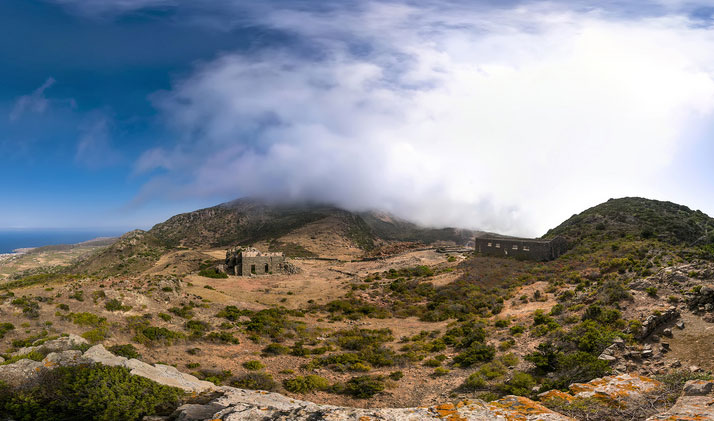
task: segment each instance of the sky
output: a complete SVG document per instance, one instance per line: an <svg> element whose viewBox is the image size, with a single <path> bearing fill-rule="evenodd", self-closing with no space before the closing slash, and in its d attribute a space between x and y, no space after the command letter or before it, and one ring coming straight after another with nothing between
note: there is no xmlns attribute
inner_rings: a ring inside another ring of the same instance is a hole
<svg viewBox="0 0 714 421"><path fill-rule="evenodd" d="M325 202L352 210L382 210L426 225L470 228L536 237L571 216L612 197L638 196L671 201L714 214L714 0L597 1L467 0L259 0L2 0L0 8L0 228L147 228L173 215L242 197L260 197L272 200Z"/></svg>

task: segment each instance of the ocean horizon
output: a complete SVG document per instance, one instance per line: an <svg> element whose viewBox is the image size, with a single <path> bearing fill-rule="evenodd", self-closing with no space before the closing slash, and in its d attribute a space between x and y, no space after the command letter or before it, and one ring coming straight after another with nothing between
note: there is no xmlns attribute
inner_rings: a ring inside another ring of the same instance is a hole
<svg viewBox="0 0 714 421"><path fill-rule="evenodd" d="M128 230L85 229L0 229L0 254L12 253L16 250L22 248L28 248L62 244L74 244L90 240L99 237L116 237L128 231Z"/></svg>

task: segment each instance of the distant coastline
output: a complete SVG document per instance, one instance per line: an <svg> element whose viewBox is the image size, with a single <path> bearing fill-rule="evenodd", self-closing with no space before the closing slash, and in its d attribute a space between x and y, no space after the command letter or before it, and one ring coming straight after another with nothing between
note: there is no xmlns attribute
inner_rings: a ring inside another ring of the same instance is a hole
<svg viewBox="0 0 714 421"><path fill-rule="evenodd" d="M11 257L27 253L36 248L48 246L81 244L88 241L117 237L125 232L121 230L68 230L48 229L44 230L40 229L0 229L0 260L4 260Z"/></svg>

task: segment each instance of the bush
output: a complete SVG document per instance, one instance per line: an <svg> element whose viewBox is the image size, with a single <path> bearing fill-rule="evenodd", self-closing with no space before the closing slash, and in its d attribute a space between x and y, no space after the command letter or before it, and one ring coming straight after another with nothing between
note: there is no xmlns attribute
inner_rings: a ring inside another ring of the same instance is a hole
<svg viewBox="0 0 714 421"><path fill-rule="evenodd" d="M128 369L121 367L110 367L99 365L60 367L40 373L40 378L36 385L28 388L16 389L0 386L0 412L6 417L20 421L44 420L71 420L82 419L102 421L122 420L137 421L151 415L168 415L179 405L184 393L181 389L160 385L143 377L131 375Z"/></svg>
<svg viewBox="0 0 714 421"><path fill-rule="evenodd" d="M255 390L260 390L271 391L275 389L277 385L270 374L264 373L248 373L234 379L229 383L234 387Z"/></svg>
<svg viewBox="0 0 714 421"><path fill-rule="evenodd" d="M124 345L115 345L108 348L109 351L116 355L125 357L130 359L133 358L137 359L140 358L140 355L135 347L131 344L126 344Z"/></svg>
<svg viewBox="0 0 714 421"><path fill-rule="evenodd" d="M521 396L527 396L532 394L532 389L536 384L535 379L530 375L523 372L515 372L510 380L499 387L503 392L503 393Z"/></svg>
<svg viewBox="0 0 714 421"><path fill-rule="evenodd" d="M294 393L308 393L317 390L325 391L329 389L330 385L328 380L322 377L314 375L309 375L305 376L298 376L291 379L287 379L283 381L283 387L288 391Z"/></svg>
<svg viewBox="0 0 714 421"><path fill-rule="evenodd" d="M82 337L87 340L91 343L97 343L103 341L110 336L107 327L97 327L85 332L81 334L81 338Z"/></svg>
<svg viewBox="0 0 714 421"><path fill-rule="evenodd" d="M242 365L245 369L253 371L257 371L265 367L260 361L255 360L251 360L243 363Z"/></svg>
<svg viewBox="0 0 714 421"><path fill-rule="evenodd" d="M461 367L469 367L477 363L491 361L495 355L495 348L492 346L479 343L473 343L471 346L454 357L454 361Z"/></svg>
<svg viewBox="0 0 714 421"><path fill-rule="evenodd" d="M82 326L87 326L98 327L106 325L106 318L98 316L94 314L86 312L82 312L78 313L71 313L61 318L68 319L73 323Z"/></svg>
<svg viewBox="0 0 714 421"><path fill-rule="evenodd" d="M190 320L185 323L185 328L191 332L191 336L195 337L199 337L201 336L210 329L210 325L206 322L195 320Z"/></svg>
<svg viewBox="0 0 714 421"><path fill-rule="evenodd" d="M181 306L183 307L172 307L168 309L168 311L182 318L187 319L191 319L194 315L194 313L190 307L186 306Z"/></svg>
<svg viewBox="0 0 714 421"><path fill-rule="evenodd" d="M648 296L653 297L657 297L657 293L658 291L657 287L653 286L652 286L645 288L645 292L646 292Z"/></svg>
<svg viewBox="0 0 714 421"><path fill-rule="evenodd" d="M484 389L486 385L486 381L483 379L479 373L473 373L462 383L461 388L466 391L473 391L481 389Z"/></svg>
<svg viewBox="0 0 714 421"><path fill-rule="evenodd" d="M272 356L283 355L290 353L290 348L286 347L286 346L274 343L271 343L265 347L262 351L264 355Z"/></svg>
<svg viewBox="0 0 714 421"><path fill-rule="evenodd" d="M9 332L15 329L15 326L11 323L6 323L0 323L0 339L4 338L5 335Z"/></svg>
<svg viewBox="0 0 714 421"><path fill-rule="evenodd" d="M128 306L122 305L122 304L119 300L115 299L111 299L105 303L105 309L109 311L126 311L130 310L133 306Z"/></svg>
<svg viewBox="0 0 714 421"><path fill-rule="evenodd" d="M166 328L147 325L145 326L141 326L136 329L136 334L133 339L136 342L146 345L150 345L155 342L162 342L167 344L171 344L176 340L185 338L185 335L181 333L172 331Z"/></svg>
<svg viewBox="0 0 714 421"><path fill-rule="evenodd" d="M357 398L364 399L370 398L384 390L386 386L381 376L374 376L366 375L364 376L354 377L348 381L340 391L340 392Z"/></svg>
<svg viewBox="0 0 714 421"><path fill-rule="evenodd" d="M228 278L227 274L219 271L215 268L207 268L199 271L199 276L208 277L206 278L223 279Z"/></svg>

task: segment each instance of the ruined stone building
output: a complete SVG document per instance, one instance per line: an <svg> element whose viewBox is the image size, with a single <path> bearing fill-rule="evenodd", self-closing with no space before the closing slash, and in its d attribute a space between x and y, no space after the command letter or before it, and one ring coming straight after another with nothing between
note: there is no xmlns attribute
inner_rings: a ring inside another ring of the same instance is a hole
<svg viewBox="0 0 714 421"><path fill-rule="evenodd" d="M285 266L285 258L283 252L262 252L254 248L244 249L234 249L227 251L225 266L227 273L239 276L262 275L274 273L282 273Z"/></svg>
<svg viewBox="0 0 714 421"><path fill-rule="evenodd" d="M483 236L475 239L475 252L485 255L501 257L508 256L530 260L543 261L552 260L558 257L567 250L567 241L560 236L550 240L531 239L507 237Z"/></svg>

